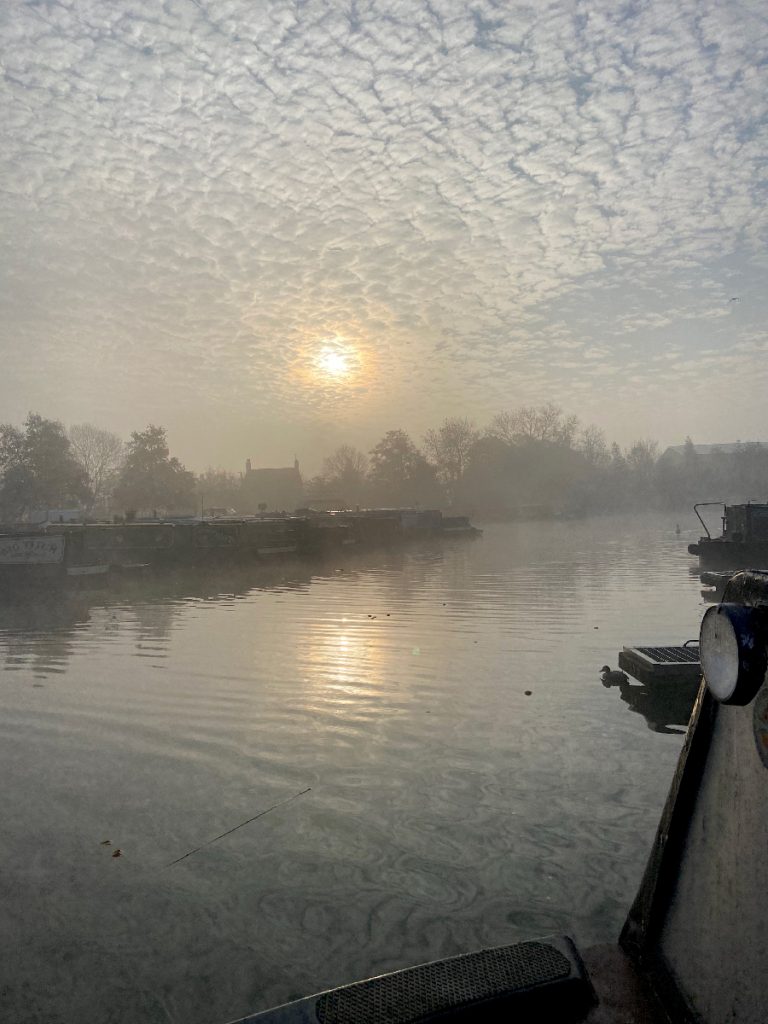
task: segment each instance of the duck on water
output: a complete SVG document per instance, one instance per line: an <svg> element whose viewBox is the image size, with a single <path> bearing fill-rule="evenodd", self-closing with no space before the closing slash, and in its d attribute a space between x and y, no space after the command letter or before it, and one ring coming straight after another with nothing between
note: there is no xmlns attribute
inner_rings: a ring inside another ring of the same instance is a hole
<svg viewBox="0 0 768 1024"><path fill-rule="evenodd" d="M608 665L604 665L601 669L601 681L605 687L610 687L629 683L629 677L622 670L612 670Z"/></svg>

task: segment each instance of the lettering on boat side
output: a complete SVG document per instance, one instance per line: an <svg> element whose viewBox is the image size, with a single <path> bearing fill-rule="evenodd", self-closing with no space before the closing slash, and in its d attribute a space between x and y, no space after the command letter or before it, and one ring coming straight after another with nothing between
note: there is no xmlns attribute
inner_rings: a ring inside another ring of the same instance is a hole
<svg viewBox="0 0 768 1024"><path fill-rule="evenodd" d="M64 536L45 537L45 536L31 538L27 537L0 537L0 564L8 565L13 564L45 564L62 562L64 554Z"/></svg>

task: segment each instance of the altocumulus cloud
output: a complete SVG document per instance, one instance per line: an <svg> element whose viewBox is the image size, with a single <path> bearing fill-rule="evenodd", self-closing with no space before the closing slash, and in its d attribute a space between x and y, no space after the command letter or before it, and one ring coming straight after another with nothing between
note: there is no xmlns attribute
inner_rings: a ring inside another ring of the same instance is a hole
<svg viewBox="0 0 768 1024"><path fill-rule="evenodd" d="M0 11L2 58L2 370L0 396L7 418L35 407L66 417L183 422L191 405L245 424L263 419L420 427L457 410L480 416L517 402L548 400L615 417L631 395L639 428L673 430L713 400L739 394L745 417L756 410L765 386L765 165L766 23L762 4L687 0L628 3L357 2L251 3L246 0L6 0ZM324 339L338 337L360 352L362 371L349 384L319 383L311 374L312 353Z"/></svg>

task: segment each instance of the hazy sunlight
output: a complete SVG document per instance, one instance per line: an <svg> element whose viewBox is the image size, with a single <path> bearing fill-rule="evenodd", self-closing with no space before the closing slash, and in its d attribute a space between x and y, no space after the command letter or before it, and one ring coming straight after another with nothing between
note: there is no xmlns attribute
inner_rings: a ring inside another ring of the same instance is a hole
<svg viewBox="0 0 768 1024"><path fill-rule="evenodd" d="M319 377L331 380L335 383L343 383L352 379L357 369L356 364L359 360L356 352L343 342L334 341L323 344L314 359L314 364Z"/></svg>

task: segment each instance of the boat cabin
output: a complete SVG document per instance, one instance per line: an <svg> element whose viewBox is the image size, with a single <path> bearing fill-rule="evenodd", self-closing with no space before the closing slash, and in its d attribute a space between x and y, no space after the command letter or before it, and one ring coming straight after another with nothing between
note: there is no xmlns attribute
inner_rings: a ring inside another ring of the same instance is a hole
<svg viewBox="0 0 768 1024"><path fill-rule="evenodd" d="M768 504L749 504L725 506L723 537L734 541L768 540Z"/></svg>

